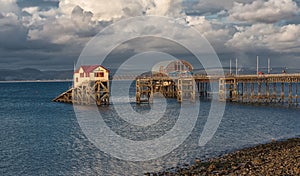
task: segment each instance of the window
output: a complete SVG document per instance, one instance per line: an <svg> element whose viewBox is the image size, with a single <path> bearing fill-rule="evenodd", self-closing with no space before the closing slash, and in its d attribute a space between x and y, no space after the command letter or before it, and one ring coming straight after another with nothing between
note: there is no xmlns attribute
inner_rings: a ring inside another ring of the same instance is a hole
<svg viewBox="0 0 300 176"><path fill-rule="evenodd" d="M84 73L80 73L80 76L81 78L84 77Z"/></svg>
<svg viewBox="0 0 300 176"><path fill-rule="evenodd" d="M95 72L95 77L104 77L104 72L97 72L96 74Z"/></svg>
<svg viewBox="0 0 300 176"><path fill-rule="evenodd" d="M76 82L78 82L78 77L76 77Z"/></svg>
<svg viewBox="0 0 300 176"><path fill-rule="evenodd" d="M104 72L100 72L99 75L99 77L104 77Z"/></svg>

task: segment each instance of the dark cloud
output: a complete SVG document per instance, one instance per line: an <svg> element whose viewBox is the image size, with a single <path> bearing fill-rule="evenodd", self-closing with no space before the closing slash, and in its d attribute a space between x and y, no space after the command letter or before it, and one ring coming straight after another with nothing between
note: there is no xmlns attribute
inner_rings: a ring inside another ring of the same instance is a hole
<svg viewBox="0 0 300 176"><path fill-rule="evenodd" d="M189 1L184 1L183 3L185 10L188 15L196 15L194 16L203 15L212 15L224 10L227 11L231 9L233 6L235 1L236 2L243 3L245 4L250 3L254 0L227 0L223 1L219 0L198 0L200 1L194 0L196 1L193 0Z"/></svg>
<svg viewBox="0 0 300 176"><path fill-rule="evenodd" d="M36 6L41 8L42 9L49 9L54 7L58 7L59 3L59 0L18 0L17 3L20 8L29 7L31 7Z"/></svg>
<svg viewBox="0 0 300 176"><path fill-rule="evenodd" d="M78 57L82 48L79 48L78 51L74 49L73 53L69 53L65 50L62 50L59 52L48 51L32 49L22 50L6 50L0 49L0 69L11 68L25 68L48 69L55 69L59 70L72 69L74 63Z"/></svg>
<svg viewBox="0 0 300 176"><path fill-rule="evenodd" d="M230 16L231 19L239 21L253 22L253 23L257 22L262 23L274 23L285 19L289 19L298 15L299 13L299 9L296 3L292 0L270 0L266 1L262 0L256 0L249 4L239 3L234 3L233 7L229 10Z"/></svg>

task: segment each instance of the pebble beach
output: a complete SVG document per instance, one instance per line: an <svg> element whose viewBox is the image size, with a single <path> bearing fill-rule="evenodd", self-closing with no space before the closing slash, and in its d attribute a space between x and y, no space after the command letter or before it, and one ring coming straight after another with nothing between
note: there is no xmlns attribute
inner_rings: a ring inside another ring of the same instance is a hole
<svg viewBox="0 0 300 176"><path fill-rule="evenodd" d="M288 140L280 141L273 141L266 144L262 144L252 147L236 151L218 158L213 158L206 161L201 161L201 159L196 159L193 165L183 169L179 169L175 172L164 172L152 174L145 174L148 175L168 175L181 176L222 175L259 175L257 176L289 175L293 176L300 175L300 138L293 138Z"/></svg>

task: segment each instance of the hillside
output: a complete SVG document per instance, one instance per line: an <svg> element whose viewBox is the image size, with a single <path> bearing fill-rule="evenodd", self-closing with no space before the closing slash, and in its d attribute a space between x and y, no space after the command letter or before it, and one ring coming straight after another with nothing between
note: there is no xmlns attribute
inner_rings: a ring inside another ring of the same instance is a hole
<svg viewBox="0 0 300 176"><path fill-rule="evenodd" d="M0 81L14 81L33 80L61 80L72 79L73 73L73 71L71 70L55 71L41 71L37 69L27 68L23 69L12 70L6 69L0 69Z"/></svg>

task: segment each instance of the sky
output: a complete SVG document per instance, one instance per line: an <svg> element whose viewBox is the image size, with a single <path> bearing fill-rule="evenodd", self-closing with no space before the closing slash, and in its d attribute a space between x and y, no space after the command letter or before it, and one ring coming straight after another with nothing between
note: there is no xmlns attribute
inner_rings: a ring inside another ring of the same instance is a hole
<svg viewBox="0 0 300 176"><path fill-rule="evenodd" d="M0 0L0 69L36 68L42 70L59 70L72 69L82 50L89 41L98 33L106 27L124 19L137 16L148 16L152 15L183 19L184 23L197 29L211 44L225 67L229 65L229 59L238 58L241 67L255 67L257 54L261 59L261 65L267 65L267 58L271 58L272 66L277 67L300 68L300 0L182 0L68 0ZM146 47L158 47L162 42L152 42L152 45ZM123 54L131 49L124 46L119 54Z"/></svg>

